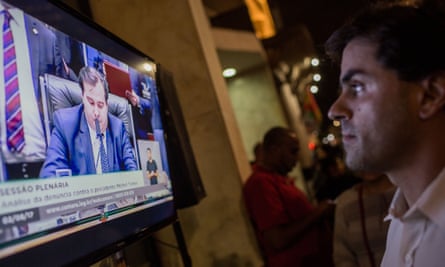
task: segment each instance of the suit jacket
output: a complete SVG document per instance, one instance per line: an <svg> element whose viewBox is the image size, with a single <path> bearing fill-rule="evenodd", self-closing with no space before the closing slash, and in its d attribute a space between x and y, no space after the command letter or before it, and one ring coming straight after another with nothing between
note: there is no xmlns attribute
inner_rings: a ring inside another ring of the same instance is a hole
<svg viewBox="0 0 445 267"><path fill-rule="evenodd" d="M26 14L24 16L28 41L32 75L35 93L38 102L40 100L39 79L39 75L42 75L46 73L55 74L56 62L60 61L61 63L60 54L56 46L56 37L54 33L40 21Z"/></svg>
<svg viewBox="0 0 445 267"><path fill-rule="evenodd" d="M82 104L69 108L57 110L54 114L54 127L51 137L46 159L40 173L40 178L51 177L56 177L56 169L71 169L72 175L95 174L96 172L93 151L87 122ZM107 145L107 154L110 167L112 171L129 170L136 170L137 166L132 146L131 146L129 137L121 120L110 114L108 114Z"/></svg>

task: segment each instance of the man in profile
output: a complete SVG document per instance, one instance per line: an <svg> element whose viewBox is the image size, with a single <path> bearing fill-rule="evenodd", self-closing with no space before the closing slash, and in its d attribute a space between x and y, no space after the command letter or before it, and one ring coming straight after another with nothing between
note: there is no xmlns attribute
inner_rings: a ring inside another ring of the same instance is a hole
<svg viewBox="0 0 445 267"><path fill-rule="evenodd" d="M388 232L386 250L380 267L416 266L441 267L445 266L445 200L444 196L445 186L445 21L445 12L444 1L426 0L414 6L405 1L399 4L373 6L361 12L346 24L334 32L326 43L326 52L336 62L340 64L340 79L341 92L329 110L329 117L340 122L343 147L346 153L345 162L351 170L385 173L398 188L389 207L389 213L386 219L391 221Z"/></svg>
<svg viewBox="0 0 445 267"><path fill-rule="evenodd" d="M122 121L108 112L108 92L105 86L104 77L95 69L91 67L83 67L79 73L79 82L82 92L82 104L73 107L57 110L53 117L54 124L46 159L40 173L41 178L71 175L79 175L111 172L123 170L136 170L137 166L132 146Z"/></svg>

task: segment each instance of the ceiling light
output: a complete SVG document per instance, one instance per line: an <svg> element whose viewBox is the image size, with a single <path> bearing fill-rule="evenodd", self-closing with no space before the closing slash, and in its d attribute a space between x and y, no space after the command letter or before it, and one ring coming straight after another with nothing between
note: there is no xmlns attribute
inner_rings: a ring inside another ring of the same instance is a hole
<svg viewBox="0 0 445 267"><path fill-rule="evenodd" d="M153 70L153 69L152 65L148 63L144 63L143 66L144 69L148 72L154 71Z"/></svg>
<svg viewBox="0 0 445 267"><path fill-rule="evenodd" d="M318 74L314 74L313 76L313 80L317 82L321 80L321 75L317 73Z"/></svg>
<svg viewBox="0 0 445 267"><path fill-rule="evenodd" d="M235 76L237 72L235 68L227 68L225 69L224 69L222 73L223 75L223 77L228 78Z"/></svg>
<svg viewBox="0 0 445 267"><path fill-rule="evenodd" d="M318 58L312 58L311 63L311 65L315 67L316 66L318 66L320 62Z"/></svg>
<svg viewBox="0 0 445 267"><path fill-rule="evenodd" d="M318 86L314 85L310 86L310 92L313 94L317 94L319 90Z"/></svg>

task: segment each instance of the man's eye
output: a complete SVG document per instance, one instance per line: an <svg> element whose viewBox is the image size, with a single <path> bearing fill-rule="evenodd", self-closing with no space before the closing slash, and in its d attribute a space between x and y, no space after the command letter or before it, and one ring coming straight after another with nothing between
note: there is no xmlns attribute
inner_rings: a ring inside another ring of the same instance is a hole
<svg viewBox="0 0 445 267"><path fill-rule="evenodd" d="M364 83L352 82L353 81L346 83L342 86L342 90L343 92L348 94L354 96L362 92L365 88Z"/></svg>
<svg viewBox="0 0 445 267"><path fill-rule="evenodd" d="M351 83L349 86L352 92L355 93L359 93L363 91L364 87L364 85L360 83Z"/></svg>

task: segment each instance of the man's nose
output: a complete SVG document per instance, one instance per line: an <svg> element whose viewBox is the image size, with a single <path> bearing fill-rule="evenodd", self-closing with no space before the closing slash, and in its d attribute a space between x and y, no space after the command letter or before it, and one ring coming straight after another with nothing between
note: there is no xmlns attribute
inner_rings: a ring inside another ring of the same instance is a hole
<svg viewBox="0 0 445 267"><path fill-rule="evenodd" d="M98 118L99 114L99 110L97 106L94 106L93 109L93 114L95 118Z"/></svg>
<svg viewBox="0 0 445 267"><path fill-rule="evenodd" d="M331 106L328 112L328 117L332 120L338 120L338 121L351 119L350 118L352 117L352 113L351 111L346 104L346 103L344 99L341 94Z"/></svg>

